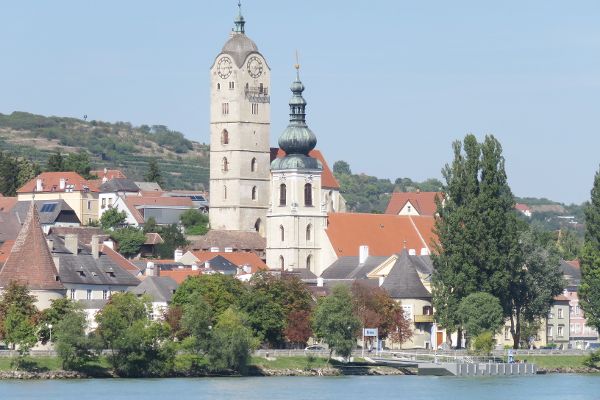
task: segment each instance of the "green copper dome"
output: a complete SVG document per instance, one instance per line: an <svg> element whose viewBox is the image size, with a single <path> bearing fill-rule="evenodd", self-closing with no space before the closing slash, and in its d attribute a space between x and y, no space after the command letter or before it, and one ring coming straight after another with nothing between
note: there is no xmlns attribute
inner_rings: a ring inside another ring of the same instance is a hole
<svg viewBox="0 0 600 400"><path fill-rule="evenodd" d="M317 160L309 156L309 152L315 148L317 141L315 134L309 129L306 123L305 116L306 102L302 95L305 88L298 76L296 80L292 83L291 88L293 95L289 103L290 107L290 123L279 138L279 146L287 155L283 158L274 160L272 164L272 169L322 169L321 163Z"/></svg>

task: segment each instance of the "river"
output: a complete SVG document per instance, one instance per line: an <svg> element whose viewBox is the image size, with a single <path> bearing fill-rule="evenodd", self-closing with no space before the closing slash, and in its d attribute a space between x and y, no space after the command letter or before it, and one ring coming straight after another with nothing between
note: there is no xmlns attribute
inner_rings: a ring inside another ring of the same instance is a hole
<svg viewBox="0 0 600 400"><path fill-rule="evenodd" d="M271 400L329 400L422 399L466 400L493 399L506 400L515 399L540 400L563 399L576 400L600 398L600 375L551 374L529 377L486 377L473 378L396 376L308 377L201 378L145 379L107 379L36 381L0 381L0 400L41 400L67 399L86 400L153 399L184 400L192 399Z"/></svg>

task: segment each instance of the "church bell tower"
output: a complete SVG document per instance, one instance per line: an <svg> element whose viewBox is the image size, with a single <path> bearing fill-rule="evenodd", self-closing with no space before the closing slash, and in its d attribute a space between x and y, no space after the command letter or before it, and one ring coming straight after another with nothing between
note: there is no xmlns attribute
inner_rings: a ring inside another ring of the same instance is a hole
<svg viewBox="0 0 600 400"><path fill-rule="evenodd" d="M216 58L210 70L211 87L210 118L210 207L209 216L211 229L222 230L257 231L264 236L266 216L269 202L270 168L270 150L269 141L270 119L270 68L254 42L245 33L245 21L238 2L239 13L235 20L231 35Z"/></svg>

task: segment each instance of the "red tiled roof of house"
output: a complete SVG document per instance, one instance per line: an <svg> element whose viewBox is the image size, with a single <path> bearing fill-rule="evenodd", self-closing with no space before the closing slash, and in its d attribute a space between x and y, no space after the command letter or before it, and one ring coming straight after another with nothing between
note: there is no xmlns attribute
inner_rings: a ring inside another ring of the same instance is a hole
<svg viewBox="0 0 600 400"><path fill-rule="evenodd" d="M8 240L1 244L0 246L0 270L4 263L7 259L10 253L15 242L14 240Z"/></svg>
<svg viewBox="0 0 600 400"><path fill-rule="evenodd" d="M373 256L388 256L401 252L404 248L413 249L419 254L422 248L431 248L435 236L433 230L434 218L430 216L404 216L385 214L333 213L328 213L328 225L326 232L332 246L338 257L345 256L358 256L360 245L369 245L369 254Z"/></svg>
<svg viewBox="0 0 600 400"><path fill-rule="evenodd" d="M520 203L516 203L515 205L515 209L517 209L519 211L523 212L527 211L531 211L530 207L528 205Z"/></svg>
<svg viewBox="0 0 600 400"><path fill-rule="evenodd" d="M318 150L312 150L308 155L317 159L322 163L323 169L321 179L321 184L322 188L333 189L339 189L339 184L337 180L333 174L324 157L322 153ZM271 161L276 158L280 158L284 157L286 153L282 149L276 148L271 148Z"/></svg>
<svg viewBox="0 0 600 400"><path fill-rule="evenodd" d="M580 269L580 261L576 259L576 260L565 261L567 262L567 263L575 268Z"/></svg>
<svg viewBox="0 0 600 400"><path fill-rule="evenodd" d="M103 178L106 178L106 181L119 178L127 178L124 173L120 170L114 169L109 169L105 170L104 169L100 170L94 170L90 171L90 175L93 175L98 176L98 179L103 180Z"/></svg>
<svg viewBox="0 0 600 400"><path fill-rule="evenodd" d="M26 286L30 289L35 290L60 290L64 289L63 284L57 279L58 273L54 264L53 259L40 224L37 210L32 201L30 209L9 255L0 272L0 287L6 287L13 281Z"/></svg>
<svg viewBox="0 0 600 400"><path fill-rule="evenodd" d="M556 301L569 301L570 299L564 295L562 293L561 295L555 296L554 299Z"/></svg>
<svg viewBox="0 0 600 400"><path fill-rule="evenodd" d="M212 259L218 256L222 256L232 263L239 267L247 266L251 266L251 274L263 270L269 269L262 259L252 252L220 252L198 251L193 251L194 256L198 259L198 263L203 263Z"/></svg>
<svg viewBox="0 0 600 400"><path fill-rule="evenodd" d="M0 212L9 212L14 206L17 202L17 197L0 197Z"/></svg>
<svg viewBox="0 0 600 400"><path fill-rule="evenodd" d="M101 252L108 257L122 268L126 270L132 274L132 275L136 276L140 273L140 269L131 262L125 258L120 254L108 246L102 244L101 248Z"/></svg>
<svg viewBox="0 0 600 400"><path fill-rule="evenodd" d="M160 276L166 276L172 278L178 284L182 283L189 277L194 276L198 276L202 275L202 271L198 270L193 270L190 268L185 268L183 269L165 270L161 270L159 273Z"/></svg>
<svg viewBox="0 0 600 400"><path fill-rule="evenodd" d="M391 197L385 212L387 214L393 214L397 215L403 209L407 202L410 202L419 214L420 215L433 216L436 212L435 199L438 195L441 199L442 193L438 192L394 192Z"/></svg>
<svg viewBox="0 0 600 400"><path fill-rule="evenodd" d="M141 191L140 193L140 197L164 197L162 196L166 193L165 192L159 191Z"/></svg>
<svg viewBox="0 0 600 400"><path fill-rule="evenodd" d="M185 207L192 208L194 205L192 201L189 197L158 197L136 196L128 196L124 198L125 204L138 223L144 223L144 218L142 214L138 209L144 206L175 207Z"/></svg>
<svg viewBox="0 0 600 400"><path fill-rule="evenodd" d="M155 245L164 243L164 241L161 236L157 233L147 233L145 234L146 240L144 243L146 245Z"/></svg>
<svg viewBox="0 0 600 400"><path fill-rule="evenodd" d="M85 191L86 189L92 192L98 192L99 181L91 181L85 179L75 172L67 171L69 172L45 172L30 180L17 191L19 193L48 192L65 192L70 185L74 185L71 191ZM42 184L42 191L37 190L37 180L41 178ZM65 179L65 188L60 190L60 183L61 179Z"/></svg>

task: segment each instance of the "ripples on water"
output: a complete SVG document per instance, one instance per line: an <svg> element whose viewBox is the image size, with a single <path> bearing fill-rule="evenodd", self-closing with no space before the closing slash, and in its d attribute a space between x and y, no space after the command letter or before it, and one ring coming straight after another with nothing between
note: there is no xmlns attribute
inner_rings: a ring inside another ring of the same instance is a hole
<svg viewBox="0 0 600 400"><path fill-rule="evenodd" d="M292 377L244 378L153 379L128 380L124 379L108 379L61 381L0 381L0 399L39 400L69 399L84 400L156 399L181 400L221 399L226 400L338 400L408 399L412 400L431 399L451 400L492 399L510 400L515 399L539 400L563 399L576 400L600 398L600 375L559 375L528 377L461 378L443 377L394 376L382 377L339 377L317 378Z"/></svg>

